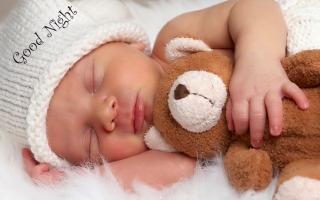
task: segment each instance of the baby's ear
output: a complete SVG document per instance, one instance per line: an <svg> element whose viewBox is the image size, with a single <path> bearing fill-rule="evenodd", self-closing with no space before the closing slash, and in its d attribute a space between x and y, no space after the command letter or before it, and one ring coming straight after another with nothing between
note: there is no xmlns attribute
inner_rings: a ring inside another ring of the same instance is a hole
<svg viewBox="0 0 320 200"><path fill-rule="evenodd" d="M135 42L137 43L130 43L130 47L131 46L135 48L138 50L143 51L145 51L146 47L146 45L140 42Z"/></svg>

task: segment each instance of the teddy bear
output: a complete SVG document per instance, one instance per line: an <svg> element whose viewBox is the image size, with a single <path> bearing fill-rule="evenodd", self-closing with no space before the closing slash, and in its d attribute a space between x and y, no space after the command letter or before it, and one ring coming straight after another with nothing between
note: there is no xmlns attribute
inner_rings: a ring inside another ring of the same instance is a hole
<svg viewBox="0 0 320 200"><path fill-rule="evenodd" d="M171 152L181 152L193 157L201 159L210 159L223 154L225 170L231 185L238 191L244 191L250 189L259 190L266 189L275 173L280 173L277 185L277 194L274 199L281 199L282 191L286 193L301 192L295 188L301 184L310 184L310 188L314 188L316 183L318 187L315 191L320 190L320 50L310 50L301 52L283 59L282 63L290 80L302 88L309 100L310 106L307 110L300 110L291 99L283 99L283 128L281 136L277 137L271 136L266 127L264 137L264 143L261 149L255 149L250 146L249 133L242 136L235 136L228 131L226 119L225 107L228 96L228 87L233 69L233 63L231 58L208 48L205 44L193 39L189 39L184 46L180 44L180 48L175 47L173 39L167 46L168 58L173 60L168 68L166 76L161 80L159 90L155 98L153 119L155 124L144 137L148 148ZM306 196L311 194L305 187L299 190L307 191ZM201 43L188 47L190 41L194 43ZM178 39L180 43L184 43L184 38ZM291 185L286 183L291 179ZM288 191L288 187L295 191Z"/></svg>

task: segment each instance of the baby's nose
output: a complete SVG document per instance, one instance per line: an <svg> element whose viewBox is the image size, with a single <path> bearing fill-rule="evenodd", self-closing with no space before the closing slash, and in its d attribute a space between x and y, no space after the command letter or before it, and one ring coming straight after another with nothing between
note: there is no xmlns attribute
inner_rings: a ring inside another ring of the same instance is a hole
<svg viewBox="0 0 320 200"><path fill-rule="evenodd" d="M105 130L110 132L113 131L116 125L116 118L118 110L118 103L116 97L112 96L110 96L104 100L103 105L100 112L100 120Z"/></svg>

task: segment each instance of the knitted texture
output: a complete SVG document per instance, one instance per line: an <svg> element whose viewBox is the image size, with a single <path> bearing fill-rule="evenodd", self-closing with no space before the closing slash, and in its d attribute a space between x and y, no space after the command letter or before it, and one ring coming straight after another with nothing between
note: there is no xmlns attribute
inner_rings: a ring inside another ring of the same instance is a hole
<svg viewBox="0 0 320 200"><path fill-rule="evenodd" d="M287 25L288 30L287 43L287 51L289 55L291 55L299 52L305 50L320 49L320 0L278 0L277 1L282 9Z"/></svg>
<svg viewBox="0 0 320 200"><path fill-rule="evenodd" d="M141 42L149 46L148 40L144 31L139 27L133 24L120 22L112 22L96 24L92 19L73 4L64 0L21 0L6 19L0 30L0 56L0 126L3 131L14 138L19 142L30 147L37 161L49 163L57 167L68 166L68 162L58 157L50 148L47 140L46 129L46 117L49 104L54 92L54 90L67 72L77 61L97 47L105 43L115 41L121 41L129 43L136 42Z"/></svg>

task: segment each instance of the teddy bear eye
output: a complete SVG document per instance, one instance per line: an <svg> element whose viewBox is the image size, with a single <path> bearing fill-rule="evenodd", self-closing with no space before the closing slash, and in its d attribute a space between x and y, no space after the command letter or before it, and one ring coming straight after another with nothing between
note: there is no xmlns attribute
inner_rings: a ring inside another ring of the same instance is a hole
<svg viewBox="0 0 320 200"><path fill-rule="evenodd" d="M187 89L185 85L181 84L179 84L174 91L174 98L177 100L187 97L190 93L188 89Z"/></svg>

